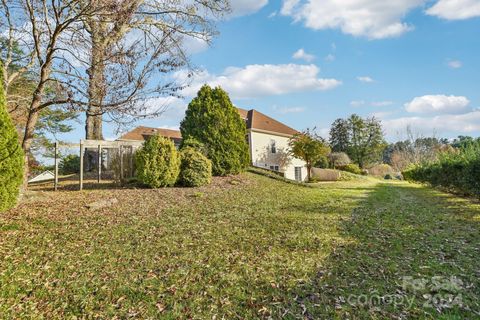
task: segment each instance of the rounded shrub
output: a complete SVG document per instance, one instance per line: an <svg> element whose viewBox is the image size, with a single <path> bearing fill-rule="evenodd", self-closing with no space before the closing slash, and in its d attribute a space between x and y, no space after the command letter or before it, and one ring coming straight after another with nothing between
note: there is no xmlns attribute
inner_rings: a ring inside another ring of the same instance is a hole
<svg viewBox="0 0 480 320"><path fill-rule="evenodd" d="M354 174L358 174L358 175L362 174L362 169L356 164L352 164L354 163L346 165L338 168L340 169L340 170L349 172Z"/></svg>
<svg viewBox="0 0 480 320"><path fill-rule="evenodd" d="M16 203L19 193L19 188L23 180L23 176L24 154L18 140L17 132L9 115L6 108L6 101L3 89L3 81L2 66L0 62L0 212L2 212L13 207Z"/></svg>
<svg viewBox="0 0 480 320"><path fill-rule="evenodd" d="M328 160L332 168L340 168L350 164L351 162L350 158L349 157L346 153L342 152L333 152L328 155Z"/></svg>
<svg viewBox="0 0 480 320"><path fill-rule="evenodd" d="M182 149L180 156L181 161L180 168L180 173L178 179L178 184L183 186L190 187L197 187L209 184L211 182L212 172L212 164L210 160L200 152L190 147Z"/></svg>
<svg viewBox="0 0 480 320"><path fill-rule="evenodd" d="M158 188L162 187L173 186L177 180L180 169L180 162L178 153L173 142L169 139L159 136L153 136L146 141L141 149L136 152L135 157L136 170L138 181L152 188Z"/></svg>
<svg viewBox="0 0 480 320"><path fill-rule="evenodd" d="M79 173L80 169L80 156L75 154L70 154L61 159L60 163L59 164L59 170L61 174L72 174Z"/></svg>

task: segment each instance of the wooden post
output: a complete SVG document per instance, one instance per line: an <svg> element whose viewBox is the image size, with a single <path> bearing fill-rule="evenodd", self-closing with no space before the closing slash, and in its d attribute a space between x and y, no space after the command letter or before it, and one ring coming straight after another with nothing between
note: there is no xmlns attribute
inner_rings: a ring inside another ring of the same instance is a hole
<svg viewBox="0 0 480 320"><path fill-rule="evenodd" d="M132 145L130 148L130 160L129 158L130 164L129 162L130 168L130 178L133 178L134 171L133 168L133 162L134 152L134 148Z"/></svg>
<svg viewBox="0 0 480 320"><path fill-rule="evenodd" d="M83 179L84 161L84 145L82 139L80 142L80 167L79 184L79 190L83 190Z"/></svg>
<svg viewBox="0 0 480 320"><path fill-rule="evenodd" d="M124 176L124 171L123 154L123 149L121 144L119 147L120 163L120 181L123 182Z"/></svg>
<svg viewBox="0 0 480 320"><path fill-rule="evenodd" d="M98 146L98 177L97 182L100 183L101 181L102 162L102 149L100 143Z"/></svg>
<svg viewBox="0 0 480 320"><path fill-rule="evenodd" d="M58 141L56 141L55 144L55 155L54 162L55 166L54 173L54 191L57 191L58 189L58 170L59 166L58 155Z"/></svg>

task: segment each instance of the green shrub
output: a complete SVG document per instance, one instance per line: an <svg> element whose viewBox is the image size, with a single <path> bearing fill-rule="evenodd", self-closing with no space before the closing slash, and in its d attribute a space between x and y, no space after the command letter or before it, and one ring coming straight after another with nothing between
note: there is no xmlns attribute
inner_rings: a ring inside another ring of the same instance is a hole
<svg viewBox="0 0 480 320"><path fill-rule="evenodd" d="M200 152L190 147L182 148L180 155L181 162L180 167L180 173L178 179L178 184L183 186L190 187L197 187L209 184L211 182L212 172L212 166L211 161Z"/></svg>
<svg viewBox="0 0 480 320"><path fill-rule="evenodd" d="M206 156L208 155L208 151L204 144L200 142L197 139L190 137L187 138L182 140L181 145L181 149L191 148L201 153Z"/></svg>
<svg viewBox="0 0 480 320"><path fill-rule="evenodd" d="M338 168L340 169L340 170L348 172L355 174L359 174L358 175L362 174L362 169L356 164L351 163L351 164L346 165Z"/></svg>
<svg viewBox="0 0 480 320"><path fill-rule="evenodd" d="M316 168L326 169L329 168L329 161L327 157L328 156L321 156L314 165L315 169Z"/></svg>
<svg viewBox="0 0 480 320"><path fill-rule="evenodd" d="M180 129L183 139L194 139L202 143L205 147L207 157L212 161L212 171L214 175L223 176L230 174L237 174L244 170L249 164L249 157L248 146L246 140L246 125L244 120L242 120L238 111L233 105L227 93L219 87L213 89L207 85L201 88L196 97L192 100L188 106L185 117L181 123Z"/></svg>
<svg viewBox="0 0 480 320"><path fill-rule="evenodd" d="M23 180L24 153L19 143L16 129L6 109L6 100L3 89L3 67L0 62L0 213L15 206L19 193L19 188Z"/></svg>
<svg viewBox="0 0 480 320"><path fill-rule="evenodd" d="M136 152L135 157L136 170L138 181L152 188L156 188L169 186L173 186L177 180L180 169L180 162L178 153L173 142L169 139L159 136L153 136L146 141L143 147Z"/></svg>
<svg viewBox="0 0 480 320"><path fill-rule="evenodd" d="M391 174L386 174L384 177L385 180L393 180L393 178Z"/></svg>
<svg viewBox="0 0 480 320"><path fill-rule="evenodd" d="M450 191L470 195L480 196L480 139L476 142L468 145L453 152L445 152L441 154L435 162L427 162L407 167L402 173L404 178L409 181L415 181L445 188Z"/></svg>
<svg viewBox="0 0 480 320"><path fill-rule="evenodd" d="M61 159L60 163L59 164L59 172L62 174L72 174L79 173L80 169L80 159L79 155L70 154Z"/></svg>

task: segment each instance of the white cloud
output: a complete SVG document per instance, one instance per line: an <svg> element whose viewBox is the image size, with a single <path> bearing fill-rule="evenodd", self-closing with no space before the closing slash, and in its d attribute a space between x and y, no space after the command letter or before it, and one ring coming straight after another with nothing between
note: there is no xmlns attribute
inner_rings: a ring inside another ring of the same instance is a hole
<svg viewBox="0 0 480 320"><path fill-rule="evenodd" d="M424 4L426 0L391 0L387 1L383 0L283 0L281 14L292 17L295 22L303 22L306 27L316 30L333 29L339 29L344 33L356 36L361 36L373 39L379 39L399 36L404 33L413 29L414 27L402 21L406 14L411 10Z"/></svg>
<svg viewBox="0 0 480 320"><path fill-rule="evenodd" d="M439 0L436 4L429 8L426 12L429 15L435 16L441 18L449 20L460 20L467 19L480 16L480 1L476 0Z"/></svg>
<svg viewBox="0 0 480 320"><path fill-rule="evenodd" d="M386 116L390 116L393 112L389 111L384 111L380 112L374 112L369 115L372 116L378 119L382 119L388 117Z"/></svg>
<svg viewBox="0 0 480 320"><path fill-rule="evenodd" d="M375 81L370 77L368 76L359 76L358 78L357 76L357 80L361 82L367 83L371 83Z"/></svg>
<svg viewBox="0 0 480 320"><path fill-rule="evenodd" d="M273 106L273 108L277 113L281 114L298 113L305 111L305 108L301 107L281 107Z"/></svg>
<svg viewBox="0 0 480 320"><path fill-rule="evenodd" d="M254 13L258 11L268 4L268 0L230 0L230 5L232 12L231 11L231 16L237 17Z"/></svg>
<svg viewBox="0 0 480 320"><path fill-rule="evenodd" d="M335 60L336 59L335 55L331 54L328 54L325 58L326 61L331 62Z"/></svg>
<svg viewBox="0 0 480 320"><path fill-rule="evenodd" d="M209 45L207 41L207 40L199 38L193 37L185 37L183 41L183 47L186 53L189 54L194 54L202 52L208 49Z"/></svg>
<svg viewBox="0 0 480 320"><path fill-rule="evenodd" d="M177 97L170 96L168 97L161 97L153 98L147 101L146 105L148 113L154 113L152 112L162 111L160 118L164 120L171 120L176 121L183 118L185 111L187 107L187 103L184 100Z"/></svg>
<svg viewBox="0 0 480 320"><path fill-rule="evenodd" d="M447 61L449 62L447 63L449 67L453 69L457 69L462 67L462 62L458 60L449 60L451 61Z"/></svg>
<svg viewBox="0 0 480 320"><path fill-rule="evenodd" d="M350 105L354 107L358 107L364 105L365 103L365 101L361 100L353 100L355 101L351 101L350 104Z"/></svg>
<svg viewBox="0 0 480 320"><path fill-rule="evenodd" d="M393 102L391 101L374 101L376 102L372 102L371 105L375 107L380 107L389 106L393 104Z"/></svg>
<svg viewBox="0 0 480 320"><path fill-rule="evenodd" d="M430 134L434 132L442 133L447 132L454 132L455 134L462 133L467 134L480 131L480 111L476 110L467 113L454 115L449 114L439 115L432 117L404 117L395 119L383 120L382 123L384 128L389 136L393 137L400 132L404 132L408 126L417 131L424 134Z"/></svg>
<svg viewBox="0 0 480 320"><path fill-rule="evenodd" d="M306 53L304 49L302 48L298 50L292 55L292 58L297 59L301 59L307 62L310 62L314 60L315 58L315 56L311 54Z"/></svg>
<svg viewBox="0 0 480 320"><path fill-rule="evenodd" d="M273 95L279 95L298 92L328 90L338 87L342 82L338 80L330 78L318 78L320 70L316 65L283 64L277 65L266 64L264 65L248 65L242 68L234 67L227 68L222 74L218 75L211 74L206 71L201 72L197 74L190 80L191 84L183 93L187 96L194 96L203 84L208 84L212 86L220 86L228 92L232 98L250 98ZM187 71L180 71L175 74L176 79L181 82L189 80Z"/></svg>
<svg viewBox="0 0 480 320"><path fill-rule="evenodd" d="M456 114L468 111L468 106L470 102L466 97L462 96L457 96L449 95L451 96L441 95L424 95L426 96L416 97L411 101L405 104L405 108L408 112L417 113L445 113Z"/></svg>
<svg viewBox="0 0 480 320"><path fill-rule="evenodd" d="M271 12L268 16L269 19L271 19L277 16L277 11L272 11L274 12Z"/></svg>

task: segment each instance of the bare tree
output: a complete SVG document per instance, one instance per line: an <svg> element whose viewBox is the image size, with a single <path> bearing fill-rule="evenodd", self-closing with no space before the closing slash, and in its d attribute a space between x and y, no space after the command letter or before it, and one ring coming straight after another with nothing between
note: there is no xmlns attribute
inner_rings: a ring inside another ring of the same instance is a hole
<svg viewBox="0 0 480 320"><path fill-rule="evenodd" d="M71 102L72 98L63 85L63 78L73 66L65 57L65 53L71 45L71 35L77 33L82 21L94 13L94 8L88 5L80 6L80 1L42 0L2 0L0 16L2 20L1 30L6 30L8 34L5 41L5 45L2 49L2 57L5 61L4 69L6 76L3 84L8 93L15 80L28 74L28 78L32 86L32 91L29 101L26 105L26 115L22 143L22 147L27 158L25 162L25 183L28 176L28 159L34 135L34 131L41 111L55 105L63 105ZM20 46L24 55L14 59L14 50ZM13 63L21 67L12 69Z"/></svg>
<svg viewBox="0 0 480 320"><path fill-rule="evenodd" d="M209 43L215 32L214 23L216 18L228 9L228 0L174 1L152 0L139 0L111 1L106 5L105 0L90 1L103 7L97 10L97 14L85 21L85 28L89 46L88 51L87 82L79 86L84 88L86 109L86 139L102 139L102 120L105 115L107 121L112 121L121 126L139 118L157 116L164 111L165 105L158 103L154 105L153 101L160 97L177 96L186 84L172 77L172 72L184 68L191 69L184 43L190 39L200 39Z"/></svg>
<svg viewBox="0 0 480 320"><path fill-rule="evenodd" d="M30 98L25 100L25 126L23 134L22 145L26 155L30 154L34 132L41 110L55 106L86 112L87 117L86 126L87 138L102 138L102 117L107 115L109 120L121 125L126 124L138 118L159 115L165 106L154 102L156 97L179 96L186 83L179 83L172 75L172 71L190 67L184 45L187 38L197 38L208 42L215 33L214 28L215 17L228 9L227 0L187 0L183 1L143 0L70 0L0 0L0 32L6 35L1 56L4 61L5 80L3 84L7 92L18 77L28 77L32 87ZM23 54L21 58L14 58L15 47L20 47ZM13 64L21 67L12 69ZM25 169L27 178L28 169L26 165Z"/></svg>

